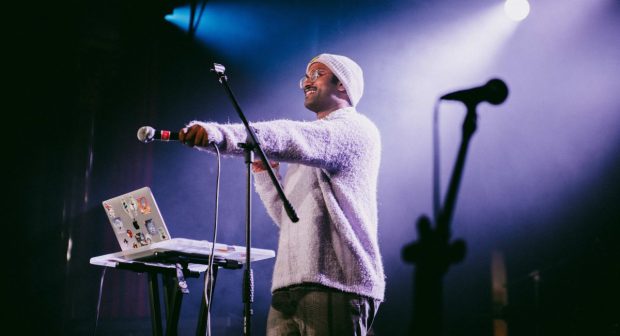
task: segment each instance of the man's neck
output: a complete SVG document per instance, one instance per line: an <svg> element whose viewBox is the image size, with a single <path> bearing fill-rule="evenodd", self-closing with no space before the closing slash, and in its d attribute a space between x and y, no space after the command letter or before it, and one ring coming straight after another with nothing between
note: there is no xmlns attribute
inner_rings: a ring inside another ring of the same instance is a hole
<svg viewBox="0 0 620 336"><path fill-rule="evenodd" d="M347 103L339 103L329 109L322 111L316 113L317 117L317 119L322 119L326 117L330 114L335 111L344 108L349 107L351 106Z"/></svg>

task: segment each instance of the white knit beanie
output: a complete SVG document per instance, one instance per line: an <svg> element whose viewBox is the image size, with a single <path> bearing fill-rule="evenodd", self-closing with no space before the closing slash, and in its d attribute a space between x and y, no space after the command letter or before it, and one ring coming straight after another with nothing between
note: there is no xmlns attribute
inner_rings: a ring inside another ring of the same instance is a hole
<svg viewBox="0 0 620 336"><path fill-rule="evenodd" d="M352 106L355 107L361 98L363 94L364 87L363 74L362 70L359 65L349 58L345 56L324 53L315 57L308 63L306 71L307 71L312 63L321 63L328 67L342 83L346 91Z"/></svg>

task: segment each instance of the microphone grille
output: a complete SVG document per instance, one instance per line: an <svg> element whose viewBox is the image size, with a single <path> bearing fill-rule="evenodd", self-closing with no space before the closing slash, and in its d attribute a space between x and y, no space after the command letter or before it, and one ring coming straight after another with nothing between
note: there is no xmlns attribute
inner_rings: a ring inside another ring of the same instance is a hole
<svg viewBox="0 0 620 336"><path fill-rule="evenodd" d="M153 141L155 136L155 129L149 126L144 126L140 128L139 128L137 133L137 137L140 142L147 143Z"/></svg>
<svg viewBox="0 0 620 336"><path fill-rule="evenodd" d="M508 95L508 88L504 81L500 79L494 78L489 80L485 86L487 93L487 101L494 105L498 105L504 102Z"/></svg>

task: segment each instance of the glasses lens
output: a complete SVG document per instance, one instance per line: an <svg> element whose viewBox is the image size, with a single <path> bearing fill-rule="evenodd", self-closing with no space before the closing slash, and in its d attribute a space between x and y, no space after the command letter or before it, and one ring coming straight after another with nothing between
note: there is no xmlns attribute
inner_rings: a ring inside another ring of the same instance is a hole
<svg viewBox="0 0 620 336"><path fill-rule="evenodd" d="M313 82L317 80L320 76L321 74L318 69L313 72L311 77Z"/></svg>
<svg viewBox="0 0 620 336"><path fill-rule="evenodd" d="M302 90L303 90L305 81L315 82L321 75L321 74L318 69L315 69L309 76L307 75L303 76L300 80L299 85Z"/></svg>

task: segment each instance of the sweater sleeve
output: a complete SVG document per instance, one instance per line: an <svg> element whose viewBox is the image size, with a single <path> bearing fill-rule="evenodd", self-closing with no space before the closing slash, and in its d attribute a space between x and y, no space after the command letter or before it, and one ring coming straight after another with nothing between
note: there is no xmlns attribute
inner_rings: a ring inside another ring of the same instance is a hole
<svg viewBox="0 0 620 336"><path fill-rule="evenodd" d="M351 124L351 118L334 117L312 121L301 121L279 120L264 122L259 122L251 124L262 147L269 159L284 162L297 163L325 169L332 172L344 169L353 162L350 156L357 156L363 149L360 145L360 139L363 135L358 134L359 128ZM210 142L216 144L224 154L233 155L242 155L243 151L236 144L246 141L246 131L243 124L222 124L193 121L188 125L200 124L207 131ZM212 150L207 147L200 150Z"/></svg>
<svg viewBox="0 0 620 336"><path fill-rule="evenodd" d="M266 207L266 209L273 222L280 226L281 217L284 210L283 203L278 194L277 191L272 182L267 171L260 171L262 172L253 173L255 190L258 193L261 200Z"/></svg>

